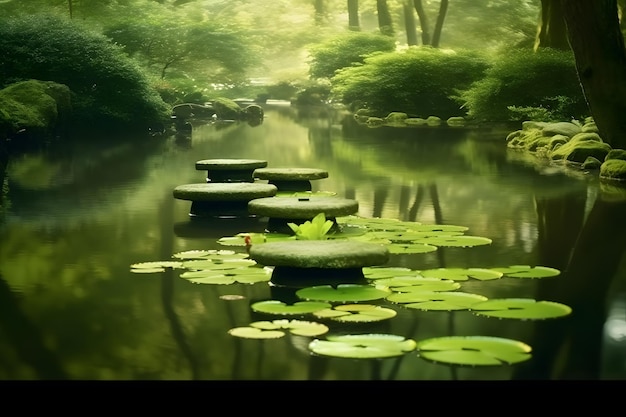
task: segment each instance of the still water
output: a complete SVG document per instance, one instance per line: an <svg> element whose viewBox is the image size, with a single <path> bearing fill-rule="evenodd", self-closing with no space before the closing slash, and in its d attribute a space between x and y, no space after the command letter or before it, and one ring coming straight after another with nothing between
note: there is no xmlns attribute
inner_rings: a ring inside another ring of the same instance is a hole
<svg viewBox="0 0 626 417"><path fill-rule="evenodd" d="M403 129L385 128L371 129L355 124L349 115L325 109L301 110L287 105L267 104L265 120L260 126L196 124L191 135L158 136L134 143L114 139L94 145L88 136L70 145L54 145L43 151L14 157L8 168L11 207L0 229L0 379L147 380L319 380L618 379L626 378L626 278L623 198L606 198L595 175L576 175L532 163L505 148L506 129L468 129L441 127ZM172 189L181 184L205 182L206 172L194 170L196 160L215 158L264 159L270 167L309 167L327 170L330 177L312 182L313 191L329 191L359 201L359 216L467 226L468 234L490 238L491 245L461 248L440 248L433 253L392 255L388 265L422 270L432 268L485 268L515 265L542 265L562 270L561 276L545 279L470 280L462 282L462 290L494 298L530 298L564 303L572 308L571 316L545 320L497 319L477 316L468 311L418 311L387 303L398 315L385 323L352 328L355 333L391 333L418 341L437 336L492 336L519 340L533 347L531 360L513 365L467 367L428 362L414 351L397 358L371 360L324 357L311 354L307 347L312 338L289 335L275 340L251 340L231 336L227 330L261 319L249 307L254 302L273 299L268 283L219 285L192 284L174 270L153 274L131 274L131 263L171 260L174 253L190 250L225 249L216 239L242 232L263 232L265 219L244 220L223 219L199 225L189 220L190 202L172 198ZM232 301L226 295L244 296Z"/></svg>

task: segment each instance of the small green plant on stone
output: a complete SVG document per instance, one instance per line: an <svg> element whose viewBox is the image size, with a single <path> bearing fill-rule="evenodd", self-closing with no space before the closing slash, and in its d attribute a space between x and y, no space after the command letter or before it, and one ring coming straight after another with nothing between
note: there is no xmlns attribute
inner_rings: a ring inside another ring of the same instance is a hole
<svg viewBox="0 0 626 417"><path fill-rule="evenodd" d="M326 219L324 213L319 213L310 221L307 220L305 223L298 225L294 223L288 223L288 225L295 234L297 240L325 240L329 237L327 235L333 225L332 221Z"/></svg>

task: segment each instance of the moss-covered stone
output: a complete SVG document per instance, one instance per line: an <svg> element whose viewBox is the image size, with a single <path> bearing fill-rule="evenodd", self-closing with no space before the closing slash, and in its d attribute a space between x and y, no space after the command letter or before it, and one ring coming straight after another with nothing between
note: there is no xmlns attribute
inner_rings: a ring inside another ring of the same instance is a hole
<svg viewBox="0 0 626 417"><path fill-rule="evenodd" d="M0 133L7 136L14 136L19 130L25 130L28 136L36 135L47 136L53 133L62 119L68 116L71 110L70 91L67 86L47 81L30 80L12 84L0 91Z"/></svg>
<svg viewBox="0 0 626 417"><path fill-rule="evenodd" d="M543 135L546 136L563 135L570 138L577 134L581 132L581 127L576 124L568 122L556 122L554 123L548 123L543 126L542 131Z"/></svg>
<svg viewBox="0 0 626 417"><path fill-rule="evenodd" d="M626 181L626 160L618 159L610 159L603 162L600 168L600 178L610 179L613 180Z"/></svg>
<svg viewBox="0 0 626 417"><path fill-rule="evenodd" d="M174 198L183 200L194 201L244 201L249 202L250 200L267 197L272 197L276 194L277 190L275 186L270 184L250 183L198 183L196 184L186 184L177 186L173 191Z"/></svg>
<svg viewBox="0 0 626 417"><path fill-rule="evenodd" d="M593 157L601 161L603 161L608 153L611 149L611 146L603 142L599 142L590 138L583 140L581 136L581 140L575 140L572 138L569 142L558 147L551 152L550 157L553 160L566 160L572 162L582 163L589 157ZM585 135L596 135L593 133L582 133L575 136Z"/></svg>
<svg viewBox="0 0 626 417"><path fill-rule="evenodd" d="M367 126L372 127L379 127L384 125L385 124L385 120L379 117L368 117L366 121Z"/></svg>
<svg viewBox="0 0 626 417"><path fill-rule="evenodd" d="M387 115L388 116L384 119L387 126L405 126L405 121L408 117L409 116L405 113L399 112L392 112Z"/></svg>
<svg viewBox="0 0 626 417"><path fill-rule="evenodd" d="M550 140L548 144L548 149L552 150L556 149L557 145L562 145L568 142L569 138L564 135L558 134L553 136Z"/></svg>
<svg viewBox="0 0 626 417"><path fill-rule="evenodd" d="M287 219L311 219L320 213L324 213L327 218L331 218L356 214L358 211L358 201L352 199L348 199L337 197L316 197L308 198L286 197L279 198L262 198L250 201L248 204L248 209L250 213L269 217Z"/></svg>
<svg viewBox="0 0 626 417"><path fill-rule="evenodd" d="M266 160L250 159L210 159L200 160L195 163L196 170L219 171L253 170L266 167L268 163Z"/></svg>
<svg viewBox="0 0 626 417"><path fill-rule="evenodd" d="M573 143L579 142L592 141L599 142L603 142L602 138L600 137L598 133L592 132L581 132L571 137L570 141Z"/></svg>
<svg viewBox="0 0 626 417"><path fill-rule="evenodd" d="M426 125L427 123L426 119L422 118L409 118L405 120L405 124L409 126L415 126Z"/></svg>
<svg viewBox="0 0 626 417"><path fill-rule="evenodd" d="M599 169L602 163L603 162L593 157L589 157L582 163L582 168L588 170L594 170Z"/></svg>
<svg viewBox="0 0 626 417"><path fill-rule="evenodd" d="M312 168L259 168L254 171L254 177L263 180L276 180L283 181L290 180L295 181L308 180L312 180L328 178L328 171L322 169Z"/></svg>
<svg viewBox="0 0 626 417"><path fill-rule="evenodd" d="M222 97L218 97L212 101L212 105L219 119L224 120L241 120L245 118L245 114L239 105L234 101L230 99Z"/></svg>
<svg viewBox="0 0 626 417"><path fill-rule="evenodd" d="M605 160L614 159L626 160L626 150L622 149L612 149L606 156Z"/></svg>
<svg viewBox="0 0 626 417"><path fill-rule="evenodd" d="M251 246L249 255L251 259L262 265L273 266L284 266L304 268L316 268L333 269L356 268L371 266L383 265L389 261L389 251L384 245L366 242L327 240L295 240L293 241L284 241L270 242Z"/></svg>
<svg viewBox="0 0 626 417"><path fill-rule="evenodd" d="M466 120L464 117L460 116L454 116L449 118L448 118L446 122L449 126L463 126L466 124Z"/></svg>

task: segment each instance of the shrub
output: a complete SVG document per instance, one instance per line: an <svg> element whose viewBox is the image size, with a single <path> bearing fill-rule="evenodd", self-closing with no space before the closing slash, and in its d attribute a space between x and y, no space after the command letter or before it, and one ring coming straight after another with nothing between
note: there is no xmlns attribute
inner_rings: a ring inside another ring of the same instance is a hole
<svg viewBox="0 0 626 417"><path fill-rule="evenodd" d="M577 76L574 58L571 52L553 50L545 48L534 52L530 50L513 50L498 58L482 80L478 81L459 95L459 100L468 110L468 116L480 121L506 122L511 121L520 122L524 120L551 121L578 119L589 113Z"/></svg>
<svg viewBox="0 0 626 417"><path fill-rule="evenodd" d="M365 57L376 52L387 52L395 50L395 42L393 38L378 34L374 34L359 32L349 32L344 34L331 38L326 41L316 45L310 49L309 73L312 78L331 78L335 73L339 69L355 65L363 62Z"/></svg>
<svg viewBox="0 0 626 417"><path fill-rule="evenodd" d="M15 82L31 79L56 82L68 86L72 93L73 121L75 125L87 127L141 129L169 120L170 108L150 85L146 77L139 67L105 37L91 32L66 19L41 15L30 15L19 18L0 19L0 53L3 58L0 62L0 88Z"/></svg>
<svg viewBox="0 0 626 417"><path fill-rule="evenodd" d="M333 96L348 105L358 100L365 107L382 117L392 112L400 111L415 117L426 117L436 115L443 119L455 116L463 116L465 112L454 98L458 91L468 88L472 83L480 79L488 67L488 61L480 52L442 50L429 47L414 47L405 51L378 54L366 58L364 65L342 69L331 79Z"/></svg>

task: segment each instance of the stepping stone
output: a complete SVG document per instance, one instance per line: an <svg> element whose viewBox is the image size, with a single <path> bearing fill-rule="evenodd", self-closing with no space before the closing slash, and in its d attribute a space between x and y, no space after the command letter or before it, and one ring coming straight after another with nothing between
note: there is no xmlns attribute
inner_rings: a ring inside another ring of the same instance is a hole
<svg viewBox="0 0 626 417"><path fill-rule="evenodd" d="M276 186L269 184L238 182L240 183L206 183L186 184L177 186L173 191L173 195L176 199L192 201L190 212L190 216L249 216L248 205L250 200L261 198L268 198L274 196L277 191Z"/></svg>
<svg viewBox="0 0 626 417"><path fill-rule="evenodd" d="M217 183L240 182L254 182L253 173L255 169L267 167L267 161L263 160L249 159L207 159L196 161L195 166L196 170L203 170L207 171L207 182Z"/></svg>
<svg viewBox="0 0 626 417"><path fill-rule="evenodd" d="M311 180L328 178L328 171L315 168L259 168L254 171L253 176L255 179L268 180L268 183L276 185L279 191L311 191L312 187Z"/></svg>
<svg viewBox="0 0 626 417"><path fill-rule="evenodd" d="M301 224L308 220L311 220L320 213L324 213L326 219L333 222L333 229L338 227L335 217L341 217L358 213L358 201L352 199L348 199L337 197L323 197L318 197L305 198L291 197L278 197L260 198L252 200L248 203L248 211L252 214L268 217L268 222L267 231L289 234L295 234L286 223L292 223Z"/></svg>
<svg viewBox="0 0 626 417"><path fill-rule="evenodd" d="M295 287L304 287L314 285L349 283L364 284L368 282L363 274L362 267L383 265L388 262L390 254L386 246L382 244L342 240L293 240L291 241L278 241L252 245L249 251L249 257L261 265L274 267L272 272L271 283L277 285Z"/></svg>

